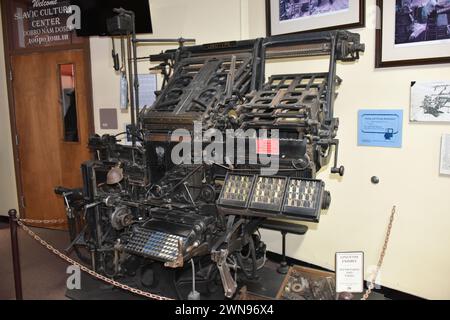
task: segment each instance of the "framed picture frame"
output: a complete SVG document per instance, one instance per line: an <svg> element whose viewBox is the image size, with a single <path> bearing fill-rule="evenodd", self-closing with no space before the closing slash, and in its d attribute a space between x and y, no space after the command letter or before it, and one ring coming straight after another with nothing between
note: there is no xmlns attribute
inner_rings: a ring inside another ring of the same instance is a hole
<svg viewBox="0 0 450 320"><path fill-rule="evenodd" d="M387 1L377 0L377 4L378 20L379 24L376 31L376 68L396 67L418 65L445 63L450 63L450 1L445 5L446 0L435 1L435 5L429 4L432 2L423 2L412 0L391 0Z"/></svg>
<svg viewBox="0 0 450 320"><path fill-rule="evenodd" d="M411 86L410 121L411 122L446 123L450 123L450 81L412 81Z"/></svg>
<svg viewBox="0 0 450 320"><path fill-rule="evenodd" d="M338 29L345 29L356 28L365 26L365 0L266 0L266 23L268 36L316 31L322 31Z"/></svg>

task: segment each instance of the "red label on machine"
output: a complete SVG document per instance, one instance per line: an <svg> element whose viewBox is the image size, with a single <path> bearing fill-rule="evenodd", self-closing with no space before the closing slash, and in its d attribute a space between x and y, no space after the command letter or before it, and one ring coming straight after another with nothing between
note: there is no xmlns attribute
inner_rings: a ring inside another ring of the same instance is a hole
<svg viewBox="0 0 450 320"><path fill-rule="evenodd" d="M256 142L256 150L257 154L272 155L279 155L280 153L279 140L277 139L257 139Z"/></svg>

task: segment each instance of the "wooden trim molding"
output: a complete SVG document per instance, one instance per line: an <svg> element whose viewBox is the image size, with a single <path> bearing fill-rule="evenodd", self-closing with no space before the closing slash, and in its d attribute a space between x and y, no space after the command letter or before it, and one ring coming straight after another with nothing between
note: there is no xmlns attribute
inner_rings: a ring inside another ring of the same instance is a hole
<svg viewBox="0 0 450 320"><path fill-rule="evenodd" d="M20 204L20 198L22 194L22 187L20 175L20 164L19 159L18 150L15 139L17 130L16 126L14 105L13 88L11 79L7 76L13 74L11 63L11 58L10 33L7 21L8 21L7 14L7 0L0 0L1 2L2 26L4 50L5 67L7 83L7 93L10 121L11 132L13 151L14 160L15 176L17 192L17 196L19 203L19 215L23 216L22 208Z"/></svg>

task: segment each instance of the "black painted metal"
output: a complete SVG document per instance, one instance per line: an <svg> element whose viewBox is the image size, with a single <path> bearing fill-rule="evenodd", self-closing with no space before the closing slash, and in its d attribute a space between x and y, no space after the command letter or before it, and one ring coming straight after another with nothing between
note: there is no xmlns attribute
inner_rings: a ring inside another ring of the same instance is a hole
<svg viewBox="0 0 450 320"><path fill-rule="evenodd" d="M287 232L283 231L282 234L282 261L281 259L280 265L277 270L279 274L287 274L287 273L289 269L288 264L286 258L286 240Z"/></svg>
<svg viewBox="0 0 450 320"><path fill-rule="evenodd" d="M14 278L16 298L18 300L23 300L22 285L21 273L20 260L19 246L18 241L18 228L17 220L18 222L17 214L17 210L13 209L9 211L9 216L11 239L12 256L13 264Z"/></svg>

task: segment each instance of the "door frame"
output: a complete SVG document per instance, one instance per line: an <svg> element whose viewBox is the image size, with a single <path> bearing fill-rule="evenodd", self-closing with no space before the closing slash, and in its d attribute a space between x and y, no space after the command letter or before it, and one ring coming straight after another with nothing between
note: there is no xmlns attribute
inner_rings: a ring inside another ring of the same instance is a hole
<svg viewBox="0 0 450 320"><path fill-rule="evenodd" d="M12 56L36 53L55 52L65 50L79 49L83 50L83 54L85 63L85 75L86 91L88 118L88 133L91 134L95 133L93 99L92 76L90 48L90 42L88 37L84 38L81 43L66 45L61 45L53 47L15 49L12 45L12 40L11 29L8 23L8 0L0 0L2 23L1 27L3 32L3 38L5 65L7 88L7 93L10 121L11 133L14 161L16 188L18 203L18 209L20 217L26 218L26 210L24 202L22 183L22 175L20 163L20 158L18 150L18 136L15 107L15 101L13 91L13 79Z"/></svg>

